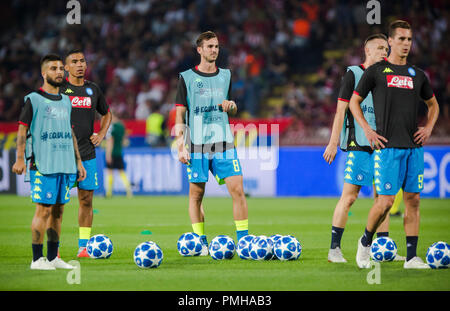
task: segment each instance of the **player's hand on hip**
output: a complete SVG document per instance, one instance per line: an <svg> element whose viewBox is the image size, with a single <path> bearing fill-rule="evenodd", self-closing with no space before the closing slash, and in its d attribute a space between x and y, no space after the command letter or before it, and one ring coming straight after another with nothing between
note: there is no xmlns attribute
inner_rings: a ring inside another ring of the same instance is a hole
<svg viewBox="0 0 450 311"><path fill-rule="evenodd" d="M376 133L374 130L371 129L365 132L365 133L368 140L372 149L378 149L385 148L385 146L382 142L386 143L389 141L388 140L382 136Z"/></svg>
<svg viewBox="0 0 450 311"><path fill-rule="evenodd" d="M190 155L188 151L184 145L180 147L178 151L178 158L181 163L185 164L189 164L190 159Z"/></svg>
<svg viewBox="0 0 450 311"><path fill-rule="evenodd" d="M431 135L432 129L430 129L426 127L419 127L417 131L414 134L414 142L417 144L424 145L428 139Z"/></svg>
<svg viewBox="0 0 450 311"><path fill-rule="evenodd" d="M95 147L99 146L102 141L104 137L103 135L95 133L92 133L94 134L90 136L90 139L93 144Z"/></svg>
<svg viewBox="0 0 450 311"><path fill-rule="evenodd" d="M234 111L237 107L237 106L234 101L223 100L223 101L220 105L219 103L219 107L221 107L223 112L227 112Z"/></svg>
<svg viewBox="0 0 450 311"><path fill-rule="evenodd" d="M26 168L25 161L22 159L18 159L14 164L12 168L12 172L16 174L21 175L22 173L26 173Z"/></svg>
<svg viewBox="0 0 450 311"><path fill-rule="evenodd" d="M328 164L331 164L335 158L335 157L337 153L337 146L333 144L328 144L323 155L323 157Z"/></svg>
<svg viewBox="0 0 450 311"><path fill-rule="evenodd" d="M81 163L77 165L78 176L77 181L83 181L86 177L86 171L83 165Z"/></svg>

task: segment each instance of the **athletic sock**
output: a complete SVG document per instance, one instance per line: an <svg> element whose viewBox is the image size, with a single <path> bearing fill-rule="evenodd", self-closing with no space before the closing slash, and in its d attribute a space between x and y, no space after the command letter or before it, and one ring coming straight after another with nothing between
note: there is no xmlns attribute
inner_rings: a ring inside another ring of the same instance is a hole
<svg viewBox="0 0 450 311"><path fill-rule="evenodd" d="M389 237L389 232L377 232L377 236L378 238L381 237Z"/></svg>
<svg viewBox="0 0 450 311"><path fill-rule="evenodd" d="M120 171L119 174L119 175L124 185L126 190L127 196L132 196L132 192L130 183L126 174L124 171Z"/></svg>
<svg viewBox="0 0 450 311"><path fill-rule="evenodd" d="M78 243L79 247L86 247L87 243L90 238L91 232L91 228L89 227L80 227L79 230L79 238Z"/></svg>
<svg viewBox="0 0 450 311"><path fill-rule="evenodd" d="M344 228L343 228L332 226L331 244L330 249L334 249L338 247L340 248L341 246L341 240L344 230Z"/></svg>
<svg viewBox="0 0 450 311"><path fill-rule="evenodd" d="M243 219L245 220L235 220L236 229L237 241L238 241L243 237L247 235L248 235L248 219Z"/></svg>
<svg viewBox="0 0 450 311"><path fill-rule="evenodd" d="M42 257L43 257L43 244L32 244L33 262L37 260Z"/></svg>
<svg viewBox="0 0 450 311"><path fill-rule="evenodd" d="M406 239L407 252L407 256L406 261L408 261L413 258L416 257L417 253L416 252L417 250L418 236L407 236Z"/></svg>
<svg viewBox="0 0 450 311"><path fill-rule="evenodd" d="M192 224L193 232L200 236L204 235L204 222L197 222L199 223L194 223Z"/></svg>
<svg viewBox="0 0 450 311"><path fill-rule="evenodd" d="M361 240L361 244L365 247L367 247L371 245L372 243L374 232L371 232L366 229L368 228L365 228L365 232Z"/></svg>
<svg viewBox="0 0 450 311"><path fill-rule="evenodd" d="M58 242L48 241L47 242L47 257L48 261L52 261L53 260L57 257L58 247Z"/></svg>

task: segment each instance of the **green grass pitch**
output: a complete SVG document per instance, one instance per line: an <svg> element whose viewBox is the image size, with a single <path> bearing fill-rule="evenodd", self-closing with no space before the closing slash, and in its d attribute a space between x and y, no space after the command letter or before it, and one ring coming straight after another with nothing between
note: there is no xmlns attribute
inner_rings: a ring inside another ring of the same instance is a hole
<svg viewBox="0 0 450 311"><path fill-rule="evenodd" d="M92 235L102 233L110 237L114 245L112 257L103 261L86 258L77 259L80 263L80 284L68 284L66 270L48 271L31 271L29 267L31 260L31 235L30 228L34 207L29 198L3 195L0 200L0 290L108 290L217 291L272 291L373 290L394 291L401 290L450 291L450 270L404 270L400 262L382 263L379 273L381 284L368 284L367 275L371 270L359 270L355 264L356 242L363 232L372 199L359 199L352 208L342 241L342 250L349 263L343 264L332 264L327 262L327 255L330 242L331 218L337 199L261 198L249 198L249 232L256 235L291 234L298 238L303 248L299 260L287 262L274 261L245 261L235 255L232 260L216 261L209 257L181 257L176 250L177 239L184 232L192 231L188 215L186 197L137 197L130 199L115 197L109 200L99 197L94 198L94 223ZM418 255L424 259L427 248L433 243L440 240L450 242L450 200L423 199L421 203L421 222L418 251ZM224 234L236 239L230 198L204 198L206 219L205 228L209 242L215 235ZM62 229L60 254L65 261L76 260L78 232L78 201L73 197L65 209ZM149 239L155 242L163 249L164 259L159 268L146 270L138 268L133 261L133 251L138 244ZM401 255L406 255L405 237L402 218L391 218L390 236L396 241ZM150 235L140 234L146 230L151 231Z"/></svg>

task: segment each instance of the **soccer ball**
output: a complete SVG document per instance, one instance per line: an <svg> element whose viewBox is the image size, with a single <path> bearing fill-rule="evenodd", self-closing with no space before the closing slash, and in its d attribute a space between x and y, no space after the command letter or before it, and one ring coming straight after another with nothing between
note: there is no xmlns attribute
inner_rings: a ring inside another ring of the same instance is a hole
<svg viewBox="0 0 450 311"><path fill-rule="evenodd" d="M92 236L89 240L88 240L86 248L88 255L92 258L98 259L101 258L109 258L111 255L113 251L113 243L106 235L100 234Z"/></svg>
<svg viewBox="0 0 450 311"><path fill-rule="evenodd" d="M250 245L252 241L255 236L253 235L245 235L247 236L243 236L239 241L236 247L236 251L239 257L243 259L250 259L249 248Z"/></svg>
<svg viewBox="0 0 450 311"><path fill-rule="evenodd" d="M209 252L212 258L216 260L229 259L230 259L234 256L235 250L236 249L234 241L229 236L223 235L217 235L211 242L209 248Z"/></svg>
<svg viewBox="0 0 450 311"><path fill-rule="evenodd" d="M427 263L431 268L435 269L439 269L448 268L450 261L450 245L445 242L439 241L440 242L433 243L428 249L426 255L426 259Z"/></svg>
<svg viewBox="0 0 450 311"><path fill-rule="evenodd" d="M249 246L250 256L251 259L256 260L268 260L272 258L273 254L273 241L266 236L263 235L254 237Z"/></svg>
<svg viewBox="0 0 450 311"><path fill-rule="evenodd" d="M178 251L181 256L196 256L200 255L202 248L202 244L200 238L200 236L195 233L191 232L187 232L180 236L177 243L177 247Z"/></svg>
<svg viewBox="0 0 450 311"><path fill-rule="evenodd" d="M380 262L393 261L396 256L397 252L397 247L395 242L391 238L387 237L379 237L374 240L370 248L370 257L375 261Z"/></svg>
<svg viewBox="0 0 450 311"><path fill-rule="evenodd" d="M279 260L285 261L290 260L295 260L299 258L301 254L302 248L300 243L295 237L290 235L286 235L278 239L274 246L274 252L276 256Z"/></svg>
<svg viewBox="0 0 450 311"><path fill-rule="evenodd" d="M163 253L160 247L156 243L151 241L141 243L137 246L134 252L134 261L138 267L143 268L154 268L158 267L161 263L163 259Z"/></svg>
<svg viewBox="0 0 450 311"><path fill-rule="evenodd" d="M276 234L272 235L268 238L272 240L273 244L274 247L275 245L275 243L283 236L280 234ZM272 258L273 259L278 259L275 254L274 252Z"/></svg>

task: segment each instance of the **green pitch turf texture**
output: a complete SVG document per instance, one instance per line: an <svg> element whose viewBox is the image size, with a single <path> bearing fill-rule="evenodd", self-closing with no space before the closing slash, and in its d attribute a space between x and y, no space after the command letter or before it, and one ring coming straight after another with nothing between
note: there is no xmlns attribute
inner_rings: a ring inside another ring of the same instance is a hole
<svg viewBox="0 0 450 311"><path fill-rule="evenodd" d="M29 269L31 258L31 239L30 224L35 210L29 198L3 195L0 199L0 290L103 290L224 291L251 291L352 290L389 290L450 291L450 269L440 270L404 270L401 262L381 263L380 284L368 284L367 275L371 270L358 270L355 261L357 240L363 232L372 199L359 199L352 208L342 241L343 254L349 262L344 264L333 264L326 261L330 241L331 219L337 199L259 198L248 198L250 233L255 235L290 234L298 238L303 248L299 260L286 262L241 260L236 254L231 260L216 261L209 257L181 257L176 250L177 239L184 232L192 231L188 215L186 197L137 197L130 199L118 196L108 200L100 197L94 199L95 214L92 235L102 233L110 237L114 245L114 251L110 259L76 258L78 233L78 201L75 197L66 205L62 228L60 254L65 261L76 260L80 261L80 284L67 284L67 270L47 271L33 271ZM418 255L424 259L427 248L433 243L440 240L450 242L450 200L423 199L421 203L421 222ZM215 235L224 234L236 239L230 198L204 198L206 220L205 228L209 242ZM133 251L138 244L148 240L156 242L163 249L164 259L159 268L143 270L137 267L133 260ZM397 243L400 255L406 255L405 237L401 217L391 219L390 235Z"/></svg>

